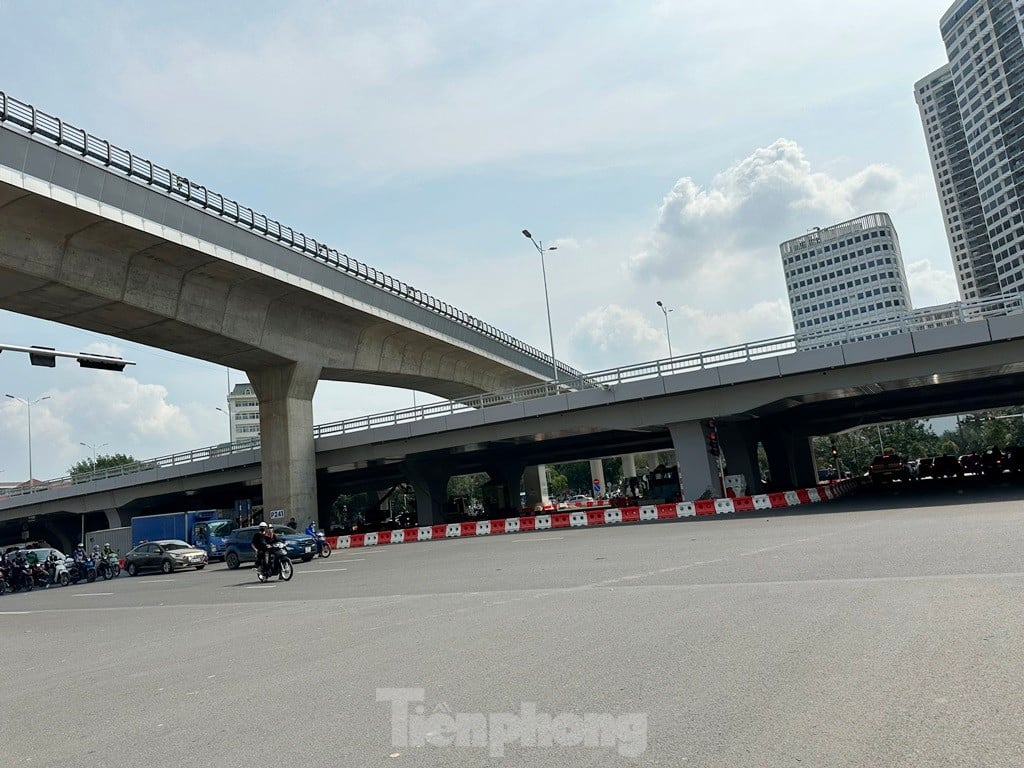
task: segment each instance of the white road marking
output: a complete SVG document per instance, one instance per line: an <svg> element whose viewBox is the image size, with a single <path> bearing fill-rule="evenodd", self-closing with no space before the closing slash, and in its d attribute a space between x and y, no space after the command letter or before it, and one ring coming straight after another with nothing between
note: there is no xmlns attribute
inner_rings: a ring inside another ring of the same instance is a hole
<svg viewBox="0 0 1024 768"><path fill-rule="evenodd" d="M531 541L542 541L561 540L566 537L514 537L509 540L518 542L520 541L524 542Z"/></svg>
<svg viewBox="0 0 1024 768"><path fill-rule="evenodd" d="M34 612L31 611L1 611L0 615L28 615Z"/></svg>
<svg viewBox="0 0 1024 768"><path fill-rule="evenodd" d="M327 569L318 569L314 571L309 571L305 573L312 575L315 574L329 572L346 571L348 568L329 568Z"/></svg>

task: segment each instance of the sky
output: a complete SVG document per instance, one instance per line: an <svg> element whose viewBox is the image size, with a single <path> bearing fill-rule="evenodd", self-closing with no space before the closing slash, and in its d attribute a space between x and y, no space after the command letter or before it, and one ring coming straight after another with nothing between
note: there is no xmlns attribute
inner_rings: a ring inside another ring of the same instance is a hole
<svg viewBox="0 0 1024 768"><path fill-rule="evenodd" d="M675 355L792 332L778 244L811 229L879 210L893 215L915 307L957 300L957 289L912 84L946 62L937 22L951 0L861 0L855 8L809 0L651 0L538 2L334 0L143 3L120 0L0 0L0 90L226 195L497 326L540 349L549 350L540 258L522 230L559 249L546 257L555 354L579 370L594 371L668 356L665 305ZM33 475L55 479L95 451L154 458L227 440L226 392L245 372L0 310L0 343L119 355L137 362L122 374L84 370L66 360L53 369L31 367L25 355L0 354L0 390L37 403L31 408ZM317 424L430 402L433 396L390 388L321 381L312 404ZM0 398L0 484L28 478L28 408L13 399Z"/></svg>

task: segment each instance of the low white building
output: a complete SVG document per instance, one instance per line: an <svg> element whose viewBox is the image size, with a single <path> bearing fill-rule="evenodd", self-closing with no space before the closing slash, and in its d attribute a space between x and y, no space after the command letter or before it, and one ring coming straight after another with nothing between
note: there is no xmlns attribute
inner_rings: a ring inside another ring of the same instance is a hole
<svg viewBox="0 0 1024 768"><path fill-rule="evenodd" d="M260 417L258 400L251 384L246 382L235 385L227 398L230 423L230 434L232 443L243 442L260 439Z"/></svg>
<svg viewBox="0 0 1024 768"><path fill-rule="evenodd" d="M873 213L824 228L816 228L800 236L781 243L780 248L795 333L800 347L824 346L841 341L888 335L884 321L897 321L905 317L911 307L905 272L896 232L888 213ZM858 326L883 324L875 330L867 328L851 337L848 331Z"/></svg>

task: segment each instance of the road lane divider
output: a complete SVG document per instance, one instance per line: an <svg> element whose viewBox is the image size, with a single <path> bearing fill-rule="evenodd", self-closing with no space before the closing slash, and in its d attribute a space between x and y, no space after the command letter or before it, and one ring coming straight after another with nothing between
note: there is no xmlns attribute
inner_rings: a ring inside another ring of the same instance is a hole
<svg viewBox="0 0 1024 768"><path fill-rule="evenodd" d="M641 506L576 509L502 519L412 527L398 530L355 534L327 538L333 549L353 549L445 539L463 539L534 531L571 530L583 528L627 524L637 524L694 517L735 516L746 514L757 514L763 511L815 504L840 498L858 487L857 480L845 480L828 485L782 492Z"/></svg>

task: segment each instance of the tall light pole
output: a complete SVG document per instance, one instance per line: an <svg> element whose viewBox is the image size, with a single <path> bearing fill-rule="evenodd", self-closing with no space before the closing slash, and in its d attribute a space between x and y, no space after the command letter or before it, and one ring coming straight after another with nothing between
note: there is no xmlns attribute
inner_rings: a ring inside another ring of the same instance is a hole
<svg viewBox="0 0 1024 768"><path fill-rule="evenodd" d="M29 472L29 479L28 483L30 492L31 492L33 484L32 447L31 407L35 404L51 398L47 395L34 400L26 399L9 394L4 395L26 406L28 418L28 450Z"/></svg>
<svg viewBox="0 0 1024 768"><path fill-rule="evenodd" d="M232 430L231 417L230 412L220 407L214 407L219 411L226 415L228 417L229 437L229 444L231 444L233 440L233 434Z"/></svg>
<svg viewBox="0 0 1024 768"><path fill-rule="evenodd" d="M96 471L97 454L98 448L106 447L110 443L105 443L97 445L85 442L80 442L80 445L87 447L92 449L93 453L93 470Z"/></svg>
<svg viewBox="0 0 1024 768"><path fill-rule="evenodd" d="M662 311L664 315L669 354L670 360L673 356L673 353L671 340L670 329L668 318L668 313L675 310L667 309L659 299L656 303Z"/></svg>
<svg viewBox="0 0 1024 768"><path fill-rule="evenodd" d="M546 272L544 256L546 252L557 250L557 246L550 246L544 249L542 242L534 239L529 230L524 229L522 233L525 237L531 240L541 257L542 271L545 298L553 371L553 380L557 385L558 379L558 374L557 361L555 354L548 288L546 278Z"/></svg>

